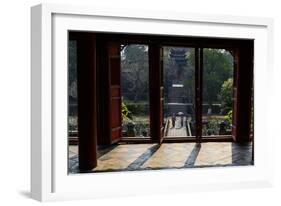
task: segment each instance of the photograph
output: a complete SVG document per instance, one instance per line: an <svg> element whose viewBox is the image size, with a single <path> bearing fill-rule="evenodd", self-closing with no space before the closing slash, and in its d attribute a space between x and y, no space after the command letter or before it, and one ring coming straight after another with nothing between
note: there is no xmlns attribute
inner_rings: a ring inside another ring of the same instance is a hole
<svg viewBox="0 0 281 206"><path fill-rule="evenodd" d="M79 31L70 30L68 34L68 166L68 174L83 173L113 172L173 169L183 169L213 167L248 166L254 165L254 45L254 39L217 38L164 35L158 35Z"/></svg>

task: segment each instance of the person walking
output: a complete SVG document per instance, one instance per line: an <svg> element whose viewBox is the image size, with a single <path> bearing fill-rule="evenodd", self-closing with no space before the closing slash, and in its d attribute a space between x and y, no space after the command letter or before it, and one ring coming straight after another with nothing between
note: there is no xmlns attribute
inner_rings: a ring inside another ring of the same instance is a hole
<svg viewBox="0 0 281 206"><path fill-rule="evenodd" d="M175 125L176 117L174 112L172 115L172 128L175 128Z"/></svg>

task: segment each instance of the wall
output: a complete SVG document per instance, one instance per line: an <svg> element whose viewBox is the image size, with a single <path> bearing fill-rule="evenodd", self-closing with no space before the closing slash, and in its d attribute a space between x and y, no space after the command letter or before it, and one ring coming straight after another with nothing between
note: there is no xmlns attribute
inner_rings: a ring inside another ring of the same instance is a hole
<svg viewBox="0 0 281 206"><path fill-rule="evenodd" d="M21 1L21 0L1 1L0 14L1 27L0 38L0 54L1 70L0 81L1 95L0 112L1 144L0 148L1 158L1 165L0 188L2 205L10 205L19 203L22 205L34 205L38 203L28 198L29 185L30 159L29 161L30 149L30 10L30 6L40 3L40 1L32 0ZM274 188L268 189L243 190L239 191L221 191L209 193L197 193L187 194L135 197L89 201L83 201L82 204L89 205L148 205L152 204L175 205L214 205L240 205L243 199L243 205L252 205L256 204L265 205L277 205L281 203L280 197L281 189L280 181L281 167L280 169L281 157L280 143L281 136L278 123L280 122L281 110L280 108L281 98L280 86L281 82L281 69L280 56L280 49L276 46L281 45L281 18L280 7L277 0L248 1L242 0L229 1L221 0L204 1L202 0L184 1L176 0L159 1L145 0L138 1L108 0L99 1L89 0L81 0L77 1L73 0L54 0L48 2L80 4L96 6L97 5L109 6L115 9L122 7L131 8L136 8L152 10L162 10L167 11L167 17L170 11L215 14L223 14L249 16L262 16L274 18L275 24L275 28L274 32L275 40L274 56L275 60L274 70L276 75L272 82L275 86L276 90L271 92L272 100L277 107L270 108L269 114L272 119L272 131L276 136L275 160L276 164L275 172L276 176ZM64 205L76 205L77 202L69 203L58 203Z"/></svg>

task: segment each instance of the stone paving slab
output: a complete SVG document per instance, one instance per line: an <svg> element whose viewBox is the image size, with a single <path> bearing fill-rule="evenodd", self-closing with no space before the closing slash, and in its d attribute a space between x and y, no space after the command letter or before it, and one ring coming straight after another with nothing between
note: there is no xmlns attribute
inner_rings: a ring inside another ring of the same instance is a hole
<svg viewBox="0 0 281 206"><path fill-rule="evenodd" d="M120 145L111 151L105 154L98 159L98 166L92 171L112 170L116 170L125 169L148 149L154 145L148 144L138 144L137 147L134 143L129 145Z"/></svg>
<svg viewBox="0 0 281 206"><path fill-rule="evenodd" d="M126 144L111 146L107 148L100 148L98 152L98 166L89 172L127 171L138 170L158 169L181 168L206 167L223 166L252 165L252 147L251 143L241 145L229 142L215 142L210 143L164 143L160 145L156 144ZM78 164L78 151L77 146L70 146L69 151L69 173L79 173Z"/></svg>
<svg viewBox="0 0 281 206"><path fill-rule="evenodd" d="M185 164L187 158L191 153L195 143L184 144L182 143L171 143L169 144L162 144L158 151L156 152L150 157L148 159L141 167L142 168L151 168L155 167L159 168L176 167L183 167Z"/></svg>

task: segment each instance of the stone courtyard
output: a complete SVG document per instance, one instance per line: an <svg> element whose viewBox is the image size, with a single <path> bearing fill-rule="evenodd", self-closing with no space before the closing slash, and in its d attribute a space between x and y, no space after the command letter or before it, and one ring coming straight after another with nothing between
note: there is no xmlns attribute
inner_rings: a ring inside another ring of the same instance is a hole
<svg viewBox="0 0 281 206"><path fill-rule="evenodd" d="M187 168L210 167L233 166L238 166L253 165L252 150L252 144L250 143L239 144L231 142L209 142L205 143L164 143L160 145L156 144L118 144L105 147L98 147L98 166L90 171L82 171L85 172L99 172L122 171L149 170L158 169L174 169ZM69 173L79 173L78 162L78 146L69 146Z"/></svg>

